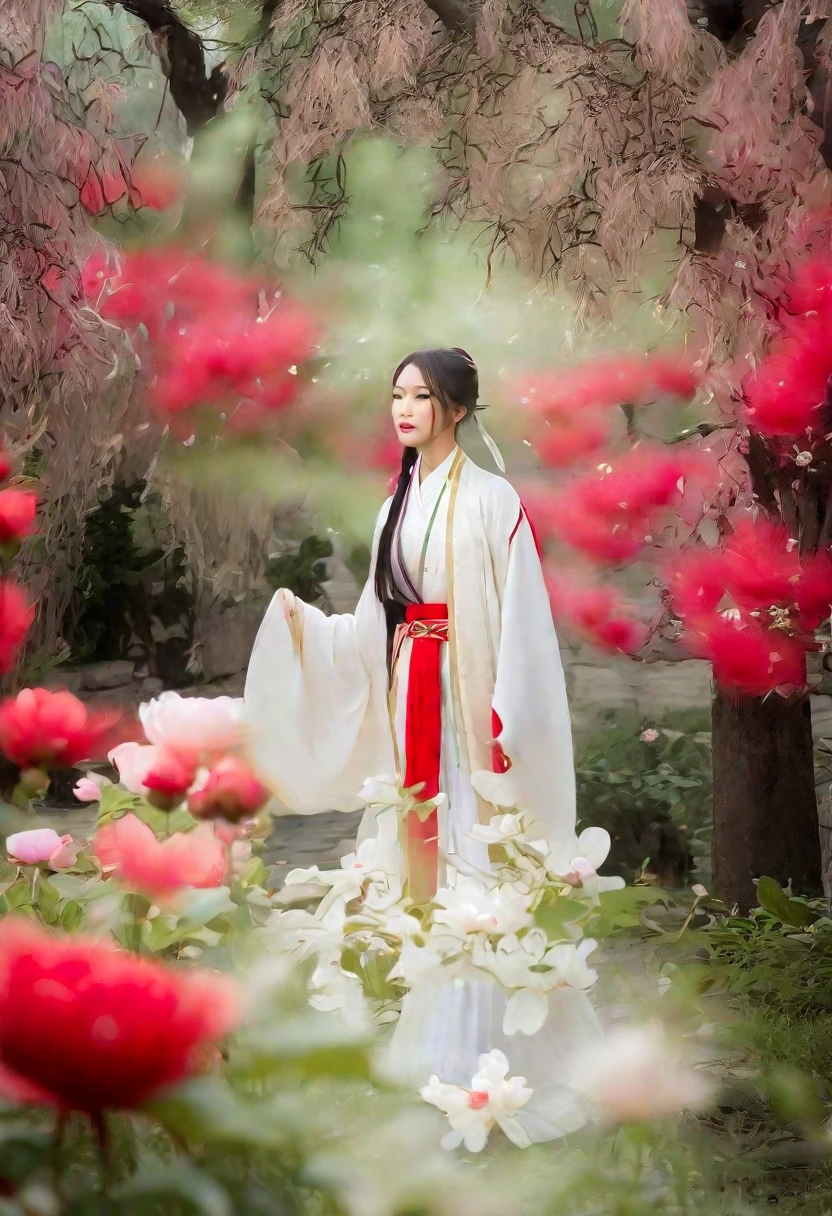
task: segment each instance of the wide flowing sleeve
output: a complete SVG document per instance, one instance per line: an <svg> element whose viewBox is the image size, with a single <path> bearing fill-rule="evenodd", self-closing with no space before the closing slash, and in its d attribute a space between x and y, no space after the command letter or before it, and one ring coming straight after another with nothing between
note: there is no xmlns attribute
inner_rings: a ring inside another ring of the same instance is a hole
<svg viewBox="0 0 832 1216"><path fill-rule="evenodd" d="M330 810L353 811L364 806L357 794L367 778L394 771L386 692L386 631L383 610L374 593L373 572L378 537L386 512L386 504L377 524L371 572L354 614L328 615L290 595L290 621L286 620L280 594L274 595L256 638L247 674L244 696L250 758L259 776L288 811L307 815Z"/></svg>
<svg viewBox="0 0 832 1216"><path fill-rule="evenodd" d="M551 843L566 847L574 841L576 832L575 775L571 726L562 661L536 541L530 522L514 490L505 483L491 514L489 532L492 538L495 573L502 586L499 643L494 695L492 701L492 731L495 740L493 774L481 774L475 782L479 792L495 805L515 806L525 814L530 827Z"/></svg>

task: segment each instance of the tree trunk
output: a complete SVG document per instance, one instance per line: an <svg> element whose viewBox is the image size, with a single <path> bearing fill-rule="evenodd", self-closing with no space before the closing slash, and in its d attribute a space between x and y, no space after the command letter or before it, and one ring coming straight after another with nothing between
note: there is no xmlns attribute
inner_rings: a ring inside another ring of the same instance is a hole
<svg viewBox="0 0 832 1216"><path fill-rule="evenodd" d="M754 880L764 874L784 884L791 882L795 893L814 895L821 893L821 858L814 779L811 709L808 700L788 701L774 694L765 699L736 697L716 689L712 709L714 785L714 821L713 866L717 892L726 903L744 911L757 904Z"/></svg>

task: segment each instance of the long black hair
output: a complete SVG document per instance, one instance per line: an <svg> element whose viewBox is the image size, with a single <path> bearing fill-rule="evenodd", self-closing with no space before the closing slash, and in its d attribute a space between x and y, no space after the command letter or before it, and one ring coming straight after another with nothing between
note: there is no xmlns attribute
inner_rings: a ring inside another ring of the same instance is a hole
<svg viewBox="0 0 832 1216"><path fill-rule="evenodd" d="M392 380L394 387L405 367L415 365L424 377L425 386L446 414L456 407L464 407L465 413L459 424L473 416L477 407L479 391L478 371L471 357L461 348L443 349L431 348L414 352L405 357L396 368ZM380 535L377 553L374 584L376 595L385 608L388 627L388 650L394 628L404 617L404 608L395 598L392 562L392 544L418 454L416 448L404 447L400 472L386 521Z"/></svg>

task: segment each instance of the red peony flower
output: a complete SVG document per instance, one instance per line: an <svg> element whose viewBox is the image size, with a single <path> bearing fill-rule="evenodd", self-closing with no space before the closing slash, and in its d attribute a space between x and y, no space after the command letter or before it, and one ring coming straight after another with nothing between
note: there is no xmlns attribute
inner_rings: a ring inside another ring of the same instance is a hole
<svg viewBox="0 0 832 1216"><path fill-rule="evenodd" d="M0 444L0 481L5 481L10 475L14 467L11 455L5 447Z"/></svg>
<svg viewBox="0 0 832 1216"><path fill-rule="evenodd" d="M26 688L15 697L0 702L0 751L21 768L71 768L80 761L102 759L114 744L116 730L122 716L116 711L91 711L72 694L66 691L53 692L42 688Z"/></svg>
<svg viewBox="0 0 832 1216"><path fill-rule="evenodd" d="M219 817L233 822L256 814L271 799L271 794L257 779L245 763L233 755L220 760L209 773L203 786L190 794L187 806L194 816L205 819Z"/></svg>
<svg viewBox="0 0 832 1216"><path fill-rule="evenodd" d="M606 465L577 480L569 487L554 494L535 493L533 497L535 518L540 520L543 531L557 536L561 541L599 561L616 562L632 558L648 543L656 521L655 513L680 500L684 485L687 463L678 457L643 452L637 449L617 458L614 466Z"/></svg>
<svg viewBox="0 0 832 1216"><path fill-rule="evenodd" d="M207 1046L226 1035L238 1019L233 993L226 981L205 973L172 970L159 963L122 952L109 942L80 935L55 936L27 920L6 917L0 924L0 1091L18 1100L38 1102L99 1117L105 1109L134 1109L164 1088L197 1073Z"/></svg>
<svg viewBox="0 0 832 1216"><path fill-rule="evenodd" d="M790 545L788 533L782 525L772 523L763 516L753 520L749 518L740 521L724 546L723 563L727 590L737 605L750 611L775 605L789 605L794 603L796 588L802 571L796 545Z"/></svg>
<svg viewBox="0 0 832 1216"><path fill-rule="evenodd" d="M30 491L8 488L0 490L0 547L19 543L34 531L37 506L37 496Z"/></svg>
<svg viewBox="0 0 832 1216"><path fill-rule="evenodd" d="M822 430L826 425L821 407L827 400L828 383L832 372L832 349L828 316L820 315L790 320L768 354L745 382L746 413L748 424L765 436L805 436L807 432Z"/></svg>
<svg viewBox="0 0 832 1216"><path fill-rule="evenodd" d="M29 604L23 592L14 582L0 582L0 672L6 672L10 670L24 641L34 615L34 607Z"/></svg>
<svg viewBox="0 0 832 1216"><path fill-rule="evenodd" d="M148 802L162 810L170 810L181 804L196 778L196 763L194 759L162 748L159 755L148 769L141 782L148 792Z"/></svg>
<svg viewBox="0 0 832 1216"><path fill-rule="evenodd" d="M805 630L812 631L829 616L832 608L832 558L826 554L818 554L804 563L794 593L794 599L798 612L798 626Z"/></svg>
<svg viewBox="0 0 832 1216"><path fill-rule="evenodd" d="M684 619L705 616L715 612L725 596L725 567L722 550L709 550L702 547L683 552L671 565L667 578L668 587L673 596L674 608L678 615Z"/></svg>
<svg viewBox="0 0 832 1216"><path fill-rule="evenodd" d="M612 588L607 586L574 587L564 586L563 577L559 574L547 581L554 616L581 633L602 650L632 654L638 651L645 642L646 630L645 625L634 617L634 607L630 605Z"/></svg>
<svg viewBox="0 0 832 1216"><path fill-rule="evenodd" d="M767 629L754 620L742 617L738 620L719 614L689 622L691 648L696 656L711 661L715 681L725 688L750 696L764 696L779 688L798 688L805 685L806 671L804 650L795 639L781 632Z"/></svg>
<svg viewBox="0 0 832 1216"><path fill-rule="evenodd" d="M602 359L594 359L571 369L562 369L544 378L540 389L536 391L534 381L529 381L520 393L520 399L544 415L551 409L578 410L593 406L637 405L649 403L665 393L683 397L690 397L702 378L683 357L618 355Z"/></svg>
<svg viewBox="0 0 832 1216"><path fill-rule="evenodd" d="M154 210L166 210L179 201L182 195L183 184L180 169L169 160L160 158L149 160L145 158L135 162L131 171L130 201L132 206L137 209L144 207Z"/></svg>
<svg viewBox="0 0 832 1216"><path fill-rule="evenodd" d="M150 827L131 813L106 825L99 830L95 839L95 853L104 869L110 870L124 887L142 893L152 900L168 900L186 887L211 888L222 885L225 879L228 861L226 849L208 825L201 825L190 833L176 833L163 841L158 840Z"/></svg>

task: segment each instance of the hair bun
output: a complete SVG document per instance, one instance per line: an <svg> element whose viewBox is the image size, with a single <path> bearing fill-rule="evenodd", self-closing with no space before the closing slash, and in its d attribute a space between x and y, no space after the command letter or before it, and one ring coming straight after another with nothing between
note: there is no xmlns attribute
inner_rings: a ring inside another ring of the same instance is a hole
<svg viewBox="0 0 832 1216"><path fill-rule="evenodd" d="M472 356L464 348L458 347L452 348L454 352L459 354L467 360L474 369L476 369L476 365Z"/></svg>

